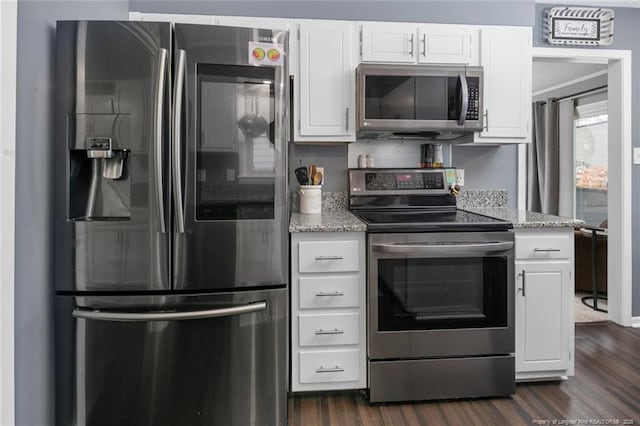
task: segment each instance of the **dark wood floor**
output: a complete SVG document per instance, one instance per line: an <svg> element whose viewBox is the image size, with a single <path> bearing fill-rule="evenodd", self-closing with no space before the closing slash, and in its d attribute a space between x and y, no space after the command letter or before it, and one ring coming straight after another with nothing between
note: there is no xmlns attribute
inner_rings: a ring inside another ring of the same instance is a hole
<svg viewBox="0 0 640 426"><path fill-rule="evenodd" d="M608 322L580 324L576 326L576 349L575 376L566 381L518 384L515 395L511 398L436 402L370 405L361 391L329 393L296 394L289 399L289 426L333 425L346 426L393 425L524 425L541 424L548 420L548 424L582 424L631 424L640 425L640 329L624 328Z"/></svg>

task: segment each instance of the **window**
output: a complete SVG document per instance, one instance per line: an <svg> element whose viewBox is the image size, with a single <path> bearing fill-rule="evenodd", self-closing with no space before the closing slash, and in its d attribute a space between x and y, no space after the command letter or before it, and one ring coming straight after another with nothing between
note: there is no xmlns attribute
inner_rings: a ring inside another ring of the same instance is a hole
<svg viewBox="0 0 640 426"><path fill-rule="evenodd" d="M607 102L601 101L577 106L574 123L575 159L575 217L584 220L588 226L599 227L607 218L608 161L608 125Z"/></svg>

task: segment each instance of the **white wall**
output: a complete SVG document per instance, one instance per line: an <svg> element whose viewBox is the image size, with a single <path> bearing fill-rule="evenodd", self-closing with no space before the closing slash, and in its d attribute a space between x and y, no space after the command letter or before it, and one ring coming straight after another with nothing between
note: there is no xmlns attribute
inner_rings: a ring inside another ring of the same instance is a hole
<svg viewBox="0 0 640 426"><path fill-rule="evenodd" d="M15 177L15 116L16 94L16 44L17 22L17 0L5 0L0 2L0 65L0 134L0 200L3 200L3 207L0 211L0 425L10 425L15 423L14 416L14 223L15 201L14 189Z"/></svg>

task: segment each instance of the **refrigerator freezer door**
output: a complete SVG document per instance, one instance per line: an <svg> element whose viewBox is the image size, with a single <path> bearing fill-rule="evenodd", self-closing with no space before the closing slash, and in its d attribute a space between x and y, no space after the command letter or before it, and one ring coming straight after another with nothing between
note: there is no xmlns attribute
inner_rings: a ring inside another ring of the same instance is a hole
<svg viewBox="0 0 640 426"><path fill-rule="evenodd" d="M55 282L57 291L91 291L110 292L170 290L169 268L171 231L169 189L169 139L171 84L171 28L169 23L87 21L61 21L57 23L56 44L56 139Z"/></svg>
<svg viewBox="0 0 640 426"><path fill-rule="evenodd" d="M285 80L288 74L286 57L287 33L255 29L175 24L175 90L173 164L175 193L174 206L174 289L183 290L203 289L215 291L286 284L288 259L286 174L288 85ZM250 53L256 47L266 54L272 49L273 65L263 56L261 65L250 63Z"/></svg>
<svg viewBox="0 0 640 426"><path fill-rule="evenodd" d="M107 425L129 424L134 425L282 425L286 424L287 348L287 291L282 289L250 293L224 293L216 295L127 297L122 307L123 298L80 298L57 296L58 334L56 424Z"/></svg>

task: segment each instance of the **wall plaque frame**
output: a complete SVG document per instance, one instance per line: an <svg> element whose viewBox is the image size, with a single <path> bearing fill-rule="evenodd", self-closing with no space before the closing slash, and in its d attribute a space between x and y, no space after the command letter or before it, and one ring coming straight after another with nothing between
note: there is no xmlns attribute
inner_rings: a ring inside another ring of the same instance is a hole
<svg viewBox="0 0 640 426"><path fill-rule="evenodd" d="M577 7L555 7L546 10L546 23L547 41L551 44L605 46L611 45L613 41L614 13L612 9Z"/></svg>

